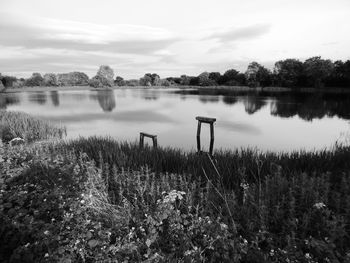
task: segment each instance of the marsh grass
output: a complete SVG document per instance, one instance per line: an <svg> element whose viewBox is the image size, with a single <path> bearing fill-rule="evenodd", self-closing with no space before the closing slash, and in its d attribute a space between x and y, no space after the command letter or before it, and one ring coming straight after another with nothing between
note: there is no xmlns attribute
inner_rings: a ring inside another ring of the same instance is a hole
<svg viewBox="0 0 350 263"><path fill-rule="evenodd" d="M7 142L14 138L19 137L23 139L28 143L40 140L53 139L51 138L61 139L66 135L66 131L65 127L56 125L47 121L42 120L38 118L33 117L28 114L21 112L16 112L6 111L0 110L0 138L5 142Z"/></svg>
<svg viewBox="0 0 350 263"><path fill-rule="evenodd" d="M276 247L283 248L290 253L295 250L310 251L319 258L330 258L335 261L337 253L344 255L350 252L347 245L350 241L350 162L350 147L336 144L332 149L310 152L276 153L258 151L253 149L245 149L230 151L216 151L213 161L205 155L168 148L154 148L146 147L140 149L137 143L118 142L111 138L89 137L61 143L58 147L61 150L73 150L77 154L84 152L102 169L102 177L105 183L109 202L114 205L121 206L126 202L131 206L131 217L136 218L154 211L163 194L173 189L186 192L186 206L183 213L193 213L188 207L195 210L197 214L203 217L222 218L232 231L236 230L252 242L257 242L257 246L267 251ZM325 204L325 208L318 209L316 204Z"/></svg>

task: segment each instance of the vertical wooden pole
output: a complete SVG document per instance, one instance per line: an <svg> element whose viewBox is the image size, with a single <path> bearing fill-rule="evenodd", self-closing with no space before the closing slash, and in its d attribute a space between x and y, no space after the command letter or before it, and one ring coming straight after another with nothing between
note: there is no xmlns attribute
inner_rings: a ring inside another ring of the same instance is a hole
<svg viewBox="0 0 350 263"><path fill-rule="evenodd" d="M213 152L214 138L214 123L210 123L210 144L209 153L211 156Z"/></svg>
<svg viewBox="0 0 350 263"><path fill-rule="evenodd" d="M201 127L201 123L202 122L198 121L197 132L197 151L200 152L201 150L200 139Z"/></svg>
<svg viewBox="0 0 350 263"><path fill-rule="evenodd" d="M140 143L139 147L142 148L144 144L144 136L141 132L140 135L140 142L138 143Z"/></svg>
<svg viewBox="0 0 350 263"><path fill-rule="evenodd" d="M157 148L157 137L155 137L157 136L153 137L153 147L156 148Z"/></svg>

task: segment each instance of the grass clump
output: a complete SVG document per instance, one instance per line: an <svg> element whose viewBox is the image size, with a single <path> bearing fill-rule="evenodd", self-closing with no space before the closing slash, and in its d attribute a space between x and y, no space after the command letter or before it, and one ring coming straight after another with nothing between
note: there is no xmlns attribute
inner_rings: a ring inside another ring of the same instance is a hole
<svg viewBox="0 0 350 263"><path fill-rule="evenodd" d="M31 116L25 113L19 112L15 112L0 110L0 138L3 142L7 142L15 138L19 137L23 139L28 143L33 142L39 140L43 140L55 138L59 139L66 135L66 130L64 127L60 127L51 123Z"/></svg>

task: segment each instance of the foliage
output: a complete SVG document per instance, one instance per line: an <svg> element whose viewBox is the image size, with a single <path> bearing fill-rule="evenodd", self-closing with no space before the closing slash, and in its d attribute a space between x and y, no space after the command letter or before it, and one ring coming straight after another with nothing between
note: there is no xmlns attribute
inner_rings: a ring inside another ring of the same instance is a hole
<svg viewBox="0 0 350 263"><path fill-rule="evenodd" d="M13 87L15 82L17 81L17 78L16 77L8 76L2 76L0 73L0 89L1 91L2 87L9 88Z"/></svg>
<svg viewBox="0 0 350 263"><path fill-rule="evenodd" d="M149 73L147 73L143 76L145 77L140 78L139 82L141 86L159 86L160 82L160 78L158 74L154 73L153 74Z"/></svg>
<svg viewBox="0 0 350 263"><path fill-rule="evenodd" d="M52 73L47 73L43 76L44 80L44 85L47 86L58 86L59 84L58 80L56 75Z"/></svg>
<svg viewBox="0 0 350 263"><path fill-rule="evenodd" d="M303 84L301 80L303 76L304 72L303 71L303 64L301 61L294 59L287 59L285 60L281 60L275 63L274 73L276 76L278 85L285 87L295 87L299 86Z"/></svg>
<svg viewBox="0 0 350 263"><path fill-rule="evenodd" d="M248 65L248 66L247 70L245 74L246 75L247 85L251 87L258 87L260 86L265 87L271 85L272 80L271 79L271 75L270 71L258 63L257 62L253 62Z"/></svg>
<svg viewBox="0 0 350 263"><path fill-rule="evenodd" d="M329 60L325 60L318 56L319 57L314 57L307 59L304 63L304 67L305 73L309 80L311 85L317 88L322 87L324 86L324 82L327 77L331 74L333 69L333 65L331 61Z"/></svg>
<svg viewBox="0 0 350 263"><path fill-rule="evenodd" d="M125 86L126 84L125 80L121 77L119 76L117 76L114 82L116 84L114 85L121 86Z"/></svg>
<svg viewBox="0 0 350 263"><path fill-rule="evenodd" d="M88 85L89 79L89 78L85 73L81 72L71 72L67 73L57 74L57 77L58 85L63 86L81 86Z"/></svg>
<svg viewBox="0 0 350 263"><path fill-rule="evenodd" d="M208 72L205 72L201 73L198 77L198 84L201 86L210 86L215 85L215 81L212 79L210 79L210 74Z"/></svg>
<svg viewBox="0 0 350 263"><path fill-rule="evenodd" d="M20 112L16 112L6 111L0 110L0 139L5 142L7 142L17 137L23 138L27 142L32 142L36 140L42 140L52 138L62 138L66 133L65 128L57 126L51 123L31 116L25 113Z"/></svg>
<svg viewBox="0 0 350 263"><path fill-rule="evenodd" d="M114 86L113 85L114 73L113 69L109 68L111 67L107 65L101 65L97 73L97 76L104 80L104 81L108 82L108 85L106 84L102 84L108 86Z"/></svg>
<svg viewBox="0 0 350 263"><path fill-rule="evenodd" d="M33 73L31 77L27 79L26 78L25 85L26 86L30 87L39 86L43 86L44 82L44 78L42 77L40 73Z"/></svg>
<svg viewBox="0 0 350 263"><path fill-rule="evenodd" d="M89 81L89 85L95 88L112 87L114 84L114 79L113 81L114 76L114 72L113 71L109 66L103 65L99 67L99 69L96 76L95 76Z"/></svg>

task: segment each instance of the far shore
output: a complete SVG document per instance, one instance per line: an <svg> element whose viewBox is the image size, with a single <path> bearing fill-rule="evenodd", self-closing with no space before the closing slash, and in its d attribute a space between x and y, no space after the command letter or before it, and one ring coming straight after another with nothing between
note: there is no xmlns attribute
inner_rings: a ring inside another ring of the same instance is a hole
<svg viewBox="0 0 350 263"><path fill-rule="evenodd" d="M298 88L294 89L282 87L259 87L253 88L246 86L118 86L102 88L95 88L88 86L37 86L35 87L31 87L11 88L1 91L3 93L31 92L44 91L51 91L86 90L96 91L101 90L107 90L130 89L215 89L235 91L252 91L259 92L263 91L268 92L289 92L293 91L300 92L306 92L308 93L313 92L336 93L350 93L350 88L328 88L324 89L310 88Z"/></svg>

